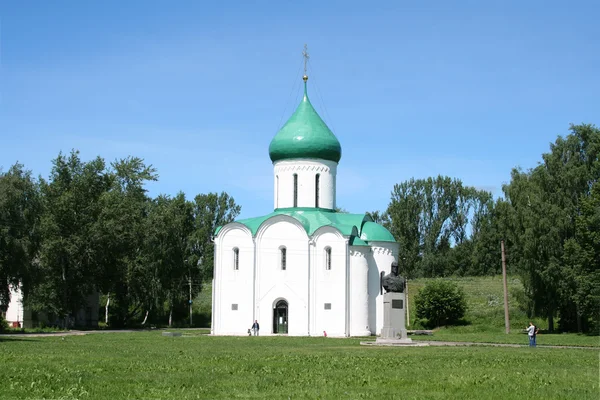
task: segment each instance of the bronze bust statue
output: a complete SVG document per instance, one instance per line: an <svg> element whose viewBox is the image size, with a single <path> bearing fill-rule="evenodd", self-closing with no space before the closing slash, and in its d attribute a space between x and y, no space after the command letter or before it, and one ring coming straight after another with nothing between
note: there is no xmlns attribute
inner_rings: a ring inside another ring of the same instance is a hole
<svg viewBox="0 0 600 400"><path fill-rule="evenodd" d="M392 292L397 293L403 293L405 288L405 279L399 275L399 270L397 262L394 261L391 265L391 273L387 275L383 272L381 272L380 277L380 294L383 294L383 289L385 289L386 293Z"/></svg>

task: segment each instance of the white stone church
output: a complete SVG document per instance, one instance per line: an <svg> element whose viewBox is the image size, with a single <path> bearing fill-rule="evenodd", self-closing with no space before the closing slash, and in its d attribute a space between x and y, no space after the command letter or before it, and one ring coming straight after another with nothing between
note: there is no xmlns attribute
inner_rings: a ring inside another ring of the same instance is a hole
<svg viewBox="0 0 600 400"><path fill-rule="evenodd" d="M336 174L341 155L340 143L312 106L307 95L307 75L304 79L304 97L291 117L271 141L269 153L274 169L274 211L268 215L236 221L218 228L215 233L215 258L213 286L212 335L246 335L254 320L260 322L260 335L281 334L301 336L365 336L380 333L383 323L383 297L380 293L379 278L381 272L390 273L392 263L397 257L398 245L389 231L364 214L336 213Z"/></svg>

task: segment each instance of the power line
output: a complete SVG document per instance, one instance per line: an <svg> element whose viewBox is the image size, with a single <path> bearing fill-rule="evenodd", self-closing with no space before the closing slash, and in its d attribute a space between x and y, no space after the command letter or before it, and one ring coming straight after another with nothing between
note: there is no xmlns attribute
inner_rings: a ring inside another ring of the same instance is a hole
<svg viewBox="0 0 600 400"><path fill-rule="evenodd" d="M330 125L334 132L335 133L336 131L332 119L329 114L326 107L315 77L314 70L312 67L312 62L311 64L310 59L308 62L311 73L311 77L315 82L315 87L317 94L318 97L320 101L324 111L324 113L328 121L328 125Z"/></svg>
<svg viewBox="0 0 600 400"><path fill-rule="evenodd" d="M282 121L284 117L286 112L292 96L296 87L298 83L299 85L299 79L297 79L300 74L301 70L302 70L303 60L302 60L299 65L297 73L295 75L294 82L283 111L281 115L281 117L277 127L275 131L276 134L281 127ZM296 96L296 101L297 99L297 94Z"/></svg>

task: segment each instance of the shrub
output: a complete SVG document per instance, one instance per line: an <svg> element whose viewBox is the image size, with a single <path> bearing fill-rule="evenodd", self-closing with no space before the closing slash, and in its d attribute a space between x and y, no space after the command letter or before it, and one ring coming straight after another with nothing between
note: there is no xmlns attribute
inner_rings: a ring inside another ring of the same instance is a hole
<svg viewBox="0 0 600 400"><path fill-rule="evenodd" d="M421 289L415 297L416 315L418 319L426 319L429 326L433 326L452 325L457 323L464 317L467 307L464 291L457 285L450 281L440 280L436 280L428 283Z"/></svg>
<svg viewBox="0 0 600 400"><path fill-rule="evenodd" d="M1 311L0 314L0 332L3 332L8 330L8 324L6 320L5 320L3 315Z"/></svg>

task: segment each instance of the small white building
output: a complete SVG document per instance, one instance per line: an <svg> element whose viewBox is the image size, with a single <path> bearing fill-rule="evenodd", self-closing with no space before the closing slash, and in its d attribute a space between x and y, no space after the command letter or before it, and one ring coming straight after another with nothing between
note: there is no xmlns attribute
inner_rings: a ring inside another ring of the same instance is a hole
<svg viewBox="0 0 600 400"><path fill-rule="evenodd" d="M397 257L398 245L389 231L374 222L365 214L336 213L336 174L341 155L340 143L312 106L307 95L307 76L304 75L304 98L290 118L272 140L269 150L274 169L274 211L268 215L236 221L216 229L214 240L215 247L211 333L217 335L245 335L255 319L260 323L260 334L284 334L302 336L347 336L365 336L379 333L383 323L383 305L379 282L380 272L390 273L392 263Z"/></svg>
<svg viewBox="0 0 600 400"><path fill-rule="evenodd" d="M23 290L19 287L14 287L10 285L10 301L5 313L4 317L10 327L19 328L34 328L38 326L42 323L52 326L60 326L63 322L54 315L46 312L33 312L30 308L23 304ZM86 297L86 306L80 309L73 317L72 324L79 327L97 327L99 315L99 293L95 292Z"/></svg>
<svg viewBox="0 0 600 400"><path fill-rule="evenodd" d="M24 323L25 317L24 315L25 311L22 301L22 296L21 291L18 287L14 287L11 285L9 285L9 289L11 301L8 306L4 315L4 319L8 322L9 326L17 328L24 327Z"/></svg>

